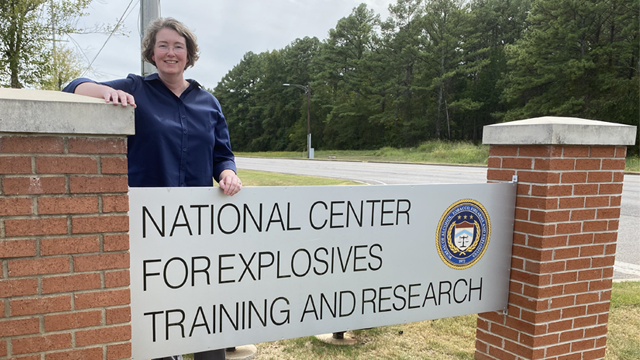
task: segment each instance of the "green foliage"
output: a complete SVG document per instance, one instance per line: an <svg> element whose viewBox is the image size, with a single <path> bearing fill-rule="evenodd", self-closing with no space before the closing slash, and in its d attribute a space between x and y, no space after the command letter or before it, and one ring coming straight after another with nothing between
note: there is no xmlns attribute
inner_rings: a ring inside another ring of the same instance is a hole
<svg viewBox="0 0 640 360"><path fill-rule="evenodd" d="M389 8L389 17L383 20L363 3L339 21L323 41L313 38L297 39L285 48L259 54L247 53L213 91L222 103L229 125L234 149L242 151L305 151L307 135L307 94L295 87L282 87L283 83L311 85L311 122L312 145L316 150L328 149L345 150L353 149L414 148L427 140L440 139L481 142L483 126L498 122L549 115L578 117L638 125L640 82L638 75L639 35L637 11L640 0L590 0L579 2L571 0L397 0Z"/></svg>

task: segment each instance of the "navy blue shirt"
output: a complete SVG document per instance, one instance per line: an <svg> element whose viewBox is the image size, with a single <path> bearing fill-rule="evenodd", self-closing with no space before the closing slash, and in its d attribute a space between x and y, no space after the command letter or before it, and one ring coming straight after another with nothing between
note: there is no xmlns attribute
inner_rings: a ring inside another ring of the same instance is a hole
<svg viewBox="0 0 640 360"><path fill-rule="evenodd" d="M219 103L215 97L204 89L194 80L188 80L190 86L178 97L166 87L156 73L145 77L129 74L127 78L99 83L128 93L134 96L137 107L135 111L135 135L128 136L128 172L129 186L138 187L213 186L213 178L218 181L221 172L226 169L237 170L230 144L228 128ZM71 82L63 91L73 93L77 86L85 82L95 82L89 79L81 78Z"/></svg>

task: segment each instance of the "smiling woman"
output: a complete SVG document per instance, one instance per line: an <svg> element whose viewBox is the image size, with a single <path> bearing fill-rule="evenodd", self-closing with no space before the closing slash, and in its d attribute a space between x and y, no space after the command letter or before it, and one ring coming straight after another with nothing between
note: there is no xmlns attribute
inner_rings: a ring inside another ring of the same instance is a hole
<svg viewBox="0 0 640 360"><path fill-rule="evenodd" d="M212 186L215 178L224 194L232 196L242 189L242 184L236 173L235 159L231 149L227 125L217 99L201 87L197 81L184 79L184 71L195 64L199 57L195 35L183 24L172 18L154 20L144 34L142 57L157 67L158 72L145 77L129 74L127 78L100 83L85 78L73 80L63 91L100 98L115 105L135 106L135 135L128 137L128 178L130 187L161 187ZM195 360L213 360L225 358L225 350L221 349L195 354Z"/></svg>

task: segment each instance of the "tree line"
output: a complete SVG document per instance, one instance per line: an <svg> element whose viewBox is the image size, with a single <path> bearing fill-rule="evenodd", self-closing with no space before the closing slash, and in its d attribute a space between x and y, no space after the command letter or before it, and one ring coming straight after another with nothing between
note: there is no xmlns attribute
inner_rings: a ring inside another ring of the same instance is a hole
<svg viewBox="0 0 640 360"><path fill-rule="evenodd" d="M324 40L307 37L295 40L285 48L256 54L249 51L211 91L222 103L235 151L301 151L306 148L307 124L307 100L304 91L295 87L283 87L285 83L311 86L311 129L313 146L318 149L371 149L385 146L410 147L432 138L481 142L483 125L542 116L567 116L638 125L640 107L638 0L399 0L389 7L390 16L384 20L363 3L349 15L340 19Z"/></svg>

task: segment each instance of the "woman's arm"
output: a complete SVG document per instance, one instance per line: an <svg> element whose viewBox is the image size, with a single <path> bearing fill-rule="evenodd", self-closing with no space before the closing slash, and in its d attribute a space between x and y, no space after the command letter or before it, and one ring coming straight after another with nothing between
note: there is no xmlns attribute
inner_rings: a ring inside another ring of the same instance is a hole
<svg viewBox="0 0 640 360"><path fill-rule="evenodd" d="M234 171L230 169L226 169L221 172L220 177L219 185L226 195L233 196L242 189L242 183Z"/></svg>
<svg viewBox="0 0 640 360"><path fill-rule="evenodd" d="M134 97L130 94L121 90L117 90L105 85L98 84L91 82L84 82L76 87L74 91L75 94L83 95L98 98L104 98L107 103L111 102L115 105L121 104L123 106L131 105L136 107L135 101Z"/></svg>

